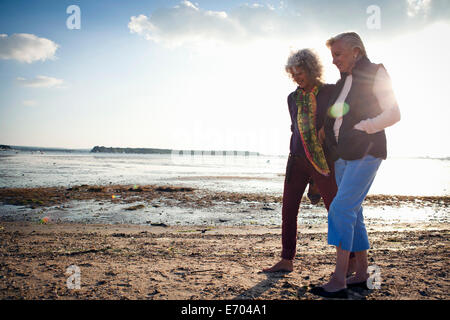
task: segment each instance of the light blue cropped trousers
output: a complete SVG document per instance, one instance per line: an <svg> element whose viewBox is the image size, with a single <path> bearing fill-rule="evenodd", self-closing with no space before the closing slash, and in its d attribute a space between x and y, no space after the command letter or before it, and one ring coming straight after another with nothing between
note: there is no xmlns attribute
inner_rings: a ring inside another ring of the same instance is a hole
<svg viewBox="0 0 450 320"><path fill-rule="evenodd" d="M348 161L339 158L335 163L335 176L338 189L337 193L330 206L328 214L328 244L336 246L348 251L355 252L367 250L370 248L367 232L364 222L362 204L373 182L382 159L368 155L361 159Z"/></svg>

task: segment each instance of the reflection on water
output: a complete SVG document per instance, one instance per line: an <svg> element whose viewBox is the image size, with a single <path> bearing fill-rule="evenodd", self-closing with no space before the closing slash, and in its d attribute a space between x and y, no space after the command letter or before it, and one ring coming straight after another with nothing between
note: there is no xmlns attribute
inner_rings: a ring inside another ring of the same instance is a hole
<svg viewBox="0 0 450 320"><path fill-rule="evenodd" d="M173 160L170 155L104 154L54 152L41 154L26 152L14 153L0 152L0 187L21 187L93 185L123 184L128 185L144 185L149 184L190 186L196 188L203 188L213 191L220 191L282 195L286 157L262 156L237 156L230 159L214 156ZM28 220L38 222L46 216L52 221L95 223L127 223L138 224L161 223L172 225L270 225L279 226L281 222L281 203L270 203L270 210L262 210L260 205L248 202L235 203L217 202L213 207L200 209L162 206L156 207L144 203L141 209L131 211L125 210L127 206L139 204L120 204L103 201L90 200L71 202L52 207L32 209L18 206L4 205L0 207L0 218L4 220ZM374 194L407 195L427 195L446 196L450 195L450 161L433 159L389 159L382 163L370 193ZM368 205L363 208L366 225L381 224L419 222L441 222L448 223L449 216L448 207L438 204L415 205L410 203L398 206L389 206L382 204L375 206ZM328 222L325 208L311 205L306 202L301 205L299 217L299 224L319 224Z"/></svg>
<svg viewBox="0 0 450 320"><path fill-rule="evenodd" d="M172 226L177 225L204 225L241 226L246 225L281 226L281 204L277 203L268 204L272 210L263 210L250 203L231 204L223 202L209 208L192 208L170 207L165 206L155 207L144 202L140 203L114 203L106 201L83 200L69 202L59 206L32 209L21 206L7 205L0 206L0 220L9 221L30 221L38 223L44 218L48 218L50 222L67 222L109 224L135 224L148 225L161 223ZM398 224L399 223L449 223L449 213L447 207L418 207L406 206L402 207L380 206L364 206L364 217L366 226ZM327 224L327 213L324 208L302 203L298 219L299 225ZM139 209L131 211L126 209L137 204L142 204Z"/></svg>
<svg viewBox="0 0 450 320"><path fill-rule="evenodd" d="M174 158L169 155L135 154L105 154L83 152L71 153L57 152L41 153L1 151L0 156L0 187L70 186L84 184L141 184L183 185L219 191L248 192L282 194L284 175L287 157L269 156L201 156ZM450 195L450 160L429 159L394 158L383 161L369 194L424 195Z"/></svg>

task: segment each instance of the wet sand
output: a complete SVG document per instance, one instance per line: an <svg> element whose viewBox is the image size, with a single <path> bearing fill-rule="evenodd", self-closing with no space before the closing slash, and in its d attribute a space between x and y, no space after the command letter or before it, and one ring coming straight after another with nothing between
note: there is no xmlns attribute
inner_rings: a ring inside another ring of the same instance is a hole
<svg viewBox="0 0 450 320"><path fill-rule="evenodd" d="M108 200L114 203L123 203L144 202L151 204L155 201L160 205L196 208L206 208L211 207L218 202L228 202L239 203L243 201L265 203L282 203L282 195L258 193L241 193L235 192L213 191L182 186L132 185L79 185L81 186L63 187L16 188L0 188L0 201L4 204L27 206L31 208L46 207L63 204L69 201L78 200L93 200L104 201ZM387 205L397 207L410 204L418 206L429 206L450 207L450 196L437 196L369 195L365 201L365 205ZM322 199L317 206L324 206Z"/></svg>
<svg viewBox="0 0 450 320"><path fill-rule="evenodd" d="M326 243L326 225L299 225L298 248L293 273L261 274L260 269L270 266L279 259L281 247L281 230L279 226L229 226L207 225L187 226L104 224L87 224L0 220L0 299L153 299L157 300L176 299L204 299L208 300L227 299L308 300L320 299L309 292L309 288L327 281L334 267L335 249ZM350 299L450 299L450 285L448 272L450 223L420 223L367 225L372 248L369 252L369 264L380 268L381 288L368 291L355 289L351 293ZM131 209L134 202L144 201L150 205L210 208L214 211L214 204L227 202L231 205L243 202L264 204L281 202L281 196L262 194L250 194L219 192L175 186L82 186L63 188L0 189L0 203L33 207L48 207L71 201L91 199L116 203L129 203ZM369 196L365 204L387 206L395 210L397 206L414 204L419 207L436 206L448 208L450 202L448 197ZM67 281L71 275L66 269L73 265L80 269L80 288L68 288Z"/></svg>

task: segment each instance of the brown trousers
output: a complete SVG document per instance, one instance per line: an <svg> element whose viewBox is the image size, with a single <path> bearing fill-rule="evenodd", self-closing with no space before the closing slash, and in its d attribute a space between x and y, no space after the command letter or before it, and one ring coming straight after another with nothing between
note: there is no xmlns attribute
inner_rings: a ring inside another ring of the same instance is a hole
<svg viewBox="0 0 450 320"><path fill-rule="evenodd" d="M296 252L297 234L297 220L301 199L311 177L317 186L325 204L327 211L331 203L337 192L337 186L335 180L334 165L329 163L331 171L330 176L324 176L317 172L306 157L302 156L296 156L290 155L287 164L283 195L282 216L282 258L292 260L295 256Z"/></svg>

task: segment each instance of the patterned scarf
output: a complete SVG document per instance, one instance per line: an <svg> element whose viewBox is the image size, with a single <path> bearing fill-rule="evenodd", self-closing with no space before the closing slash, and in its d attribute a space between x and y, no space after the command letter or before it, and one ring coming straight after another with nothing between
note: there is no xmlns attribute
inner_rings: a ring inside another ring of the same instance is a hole
<svg viewBox="0 0 450 320"><path fill-rule="evenodd" d="M316 126L315 127L316 119L316 115L317 107L316 96L319 91L320 87L316 85L309 94L299 87L297 90L297 97L296 104L298 108L297 119L298 127L305 152L308 159L316 170L323 175L327 176L330 174L330 170L327 164L323 149L319 141Z"/></svg>

